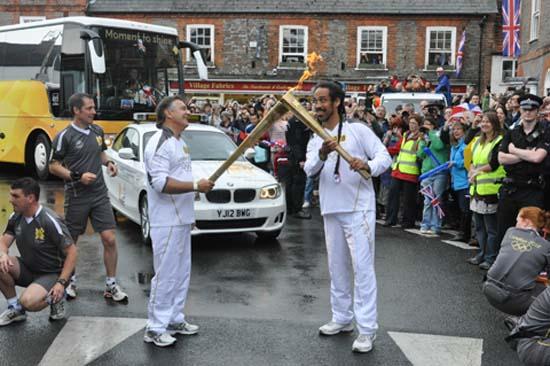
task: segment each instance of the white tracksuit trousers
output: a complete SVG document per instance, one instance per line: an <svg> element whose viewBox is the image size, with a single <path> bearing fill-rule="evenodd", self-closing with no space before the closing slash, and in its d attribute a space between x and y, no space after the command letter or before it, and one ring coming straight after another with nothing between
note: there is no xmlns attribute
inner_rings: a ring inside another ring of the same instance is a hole
<svg viewBox="0 0 550 366"><path fill-rule="evenodd" d="M375 211L361 211L359 212L327 214L323 216L329 268L331 280L331 293L332 321L342 324L347 324L353 321L354 317L360 334L375 334L378 328L377 319L377 287L374 266L375 240ZM352 278L354 282L353 308L352 305ZM352 277L351 268L355 276Z"/></svg>
<svg viewBox="0 0 550 366"><path fill-rule="evenodd" d="M151 227L151 236L153 248L155 274L151 283L151 290L148 308L148 315L147 330L164 333L168 324L184 322L185 318L183 312L190 281L191 263L191 225L183 225L168 227Z"/></svg>

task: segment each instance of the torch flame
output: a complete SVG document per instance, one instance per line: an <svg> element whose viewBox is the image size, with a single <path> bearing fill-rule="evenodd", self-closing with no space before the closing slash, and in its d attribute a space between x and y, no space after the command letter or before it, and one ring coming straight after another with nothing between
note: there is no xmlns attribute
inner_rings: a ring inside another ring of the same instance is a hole
<svg viewBox="0 0 550 366"><path fill-rule="evenodd" d="M290 89L290 91L293 91L302 89L304 81L310 78L316 74L318 70L318 64L323 61L323 57L314 52L307 54L306 63L307 67L300 78L296 86Z"/></svg>

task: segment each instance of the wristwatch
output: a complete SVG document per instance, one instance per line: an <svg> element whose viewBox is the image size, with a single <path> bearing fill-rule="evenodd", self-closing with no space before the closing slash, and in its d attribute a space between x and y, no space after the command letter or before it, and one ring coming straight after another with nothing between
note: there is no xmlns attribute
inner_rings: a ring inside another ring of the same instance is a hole
<svg viewBox="0 0 550 366"><path fill-rule="evenodd" d="M71 171L70 174L71 180L74 181L79 181L81 178L82 174L76 171Z"/></svg>
<svg viewBox="0 0 550 366"><path fill-rule="evenodd" d="M65 287L67 287L68 283L68 281L67 280L62 278L58 278L56 282L57 283L59 283Z"/></svg>

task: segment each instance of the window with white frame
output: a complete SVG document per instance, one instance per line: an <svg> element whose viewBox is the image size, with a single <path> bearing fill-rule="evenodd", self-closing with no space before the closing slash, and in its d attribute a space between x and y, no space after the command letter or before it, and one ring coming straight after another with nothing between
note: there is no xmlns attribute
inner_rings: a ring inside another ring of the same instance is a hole
<svg viewBox="0 0 550 366"><path fill-rule="evenodd" d="M20 24L33 22L46 20L46 17L44 16L20 16L19 21L20 19Z"/></svg>
<svg viewBox="0 0 550 366"><path fill-rule="evenodd" d="M305 64L307 54L308 28L305 26L294 26L286 25L284 26L280 26L279 59L279 64Z"/></svg>
<svg viewBox="0 0 550 366"><path fill-rule="evenodd" d="M517 70L517 59L503 59L502 64L502 81L505 81L506 79L513 78L517 76L516 72Z"/></svg>
<svg viewBox="0 0 550 366"><path fill-rule="evenodd" d="M208 64L213 64L214 60L214 25L187 25L187 40L196 44L203 49L204 61ZM187 50L187 59L189 63L194 63L194 58L190 54L189 50Z"/></svg>
<svg viewBox="0 0 550 366"><path fill-rule="evenodd" d="M358 27L357 38L358 45L357 48L357 67L367 68L371 65L386 65L387 34L387 27Z"/></svg>
<svg viewBox="0 0 550 366"><path fill-rule="evenodd" d="M456 27L427 27L426 34L426 59L425 63L427 67L431 66L435 67L440 66L450 66L455 64L456 38Z"/></svg>
<svg viewBox="0 0 550 366"><path fill-rule="evenodd" d="M531 5L531 13L530 34L530 41L535 40L537 39L539 34L540 16L540 0L532 0Z"/></svg>

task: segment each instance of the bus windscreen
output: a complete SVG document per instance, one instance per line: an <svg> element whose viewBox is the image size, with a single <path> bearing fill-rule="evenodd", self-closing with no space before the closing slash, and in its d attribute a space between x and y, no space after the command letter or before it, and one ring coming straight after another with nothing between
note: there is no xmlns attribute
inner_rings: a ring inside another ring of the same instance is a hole
<svg viewBox="0 0 550 366"><path fill-rule="evenodd" d="M170 35L115 28L98 28L97 31L102 38L105 55L106 73L102 74L94 74L92 87L97 100L98 119L111 120L128 120L132 118L134 112L154 112L157 105L161 98L167 95L175 94L179 91L170 88L178 85L178 56L177 37Z"/></svg>

